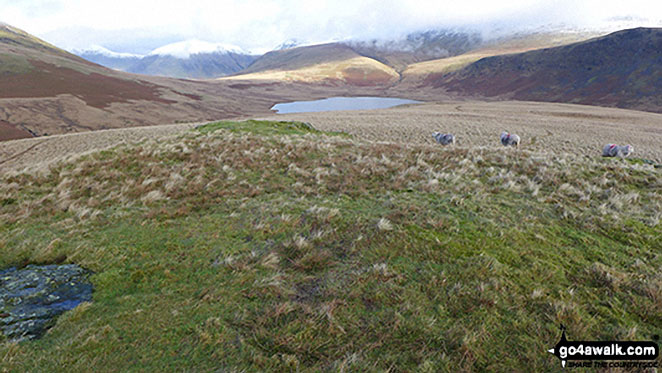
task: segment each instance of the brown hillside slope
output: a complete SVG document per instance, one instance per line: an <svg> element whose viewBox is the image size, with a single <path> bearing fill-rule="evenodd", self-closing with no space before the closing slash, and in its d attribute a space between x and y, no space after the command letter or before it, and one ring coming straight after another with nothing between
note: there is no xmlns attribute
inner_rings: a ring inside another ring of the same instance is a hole
<svg viewBox="0 0 662 373"><path fill-rule="evenodd" d="M662 112L662 29L639 28L621 31L587 41L564 46L532 51L524 53L484 58L456 72L433 74L429 75L421 85L458 94L503 99L560 102L616 107L658 112Z"/></svg>
<svg viewBox="0 0 662 373"><path fill-rule="evenodd" d="M401 86L418 85L429 76L449 73L458 70L486 57L526 52L539 49L561 46L587 40L601 35L596 33L582 32L556 33L537 33L517 35L500 38L481 44L480 46L460 55L410 64L402 73L402 79Z"/></svg>

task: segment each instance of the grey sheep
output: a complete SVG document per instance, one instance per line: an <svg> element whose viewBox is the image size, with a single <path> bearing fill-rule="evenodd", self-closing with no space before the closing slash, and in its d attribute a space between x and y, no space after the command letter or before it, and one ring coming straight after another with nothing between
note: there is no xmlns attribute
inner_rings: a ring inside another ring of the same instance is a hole
<svg viewBox="0 0 662 373"><path fill-rule="evenodd" d="M515 134L511 134L507 132L502 132L501 136L500 137L502 145L507 146L513 146L518 147L520 144L520 138L519 136Z"/></svg>
<svg viewBox="0 0 662 373"><path fill-rule="evenodd" d="M633 153L634 149L631 145L620 146L615 144L606 144L603 149L603 157L614 157L618 156L621 157L627 157Z"/></svg>
<svg viewBox="0 0 662 373"><path fill-rule="evenodd" d="M455 136L452 134L444 134L437 132L433 132L433 136L437 143L441 144L442 145L446 145L455 144Z"/></svg>

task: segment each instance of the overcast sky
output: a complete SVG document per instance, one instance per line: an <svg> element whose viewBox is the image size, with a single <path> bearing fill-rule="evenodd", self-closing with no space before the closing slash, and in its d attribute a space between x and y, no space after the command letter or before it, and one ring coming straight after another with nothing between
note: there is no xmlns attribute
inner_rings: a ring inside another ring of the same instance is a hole
<svg viewBox="0 0 662 373"><path fill-rule="evenodd" d="M100 45L118 52L144 53L168 43L189 39L194 39L238 45L246 50L263 51L270 49L289 39L297 39L309 42L350 39L393 38L410 32L438 28L463 27L489 31L494 29L515 30L564 25L576 28L617 28L621 25L630 26L662 26L662 1L658 0L499 0L419 0L415 1L379 0L202 0L168 1L120 0L107 1L87 0L0 0L0 21L13 25L66 49L83 48L93 45Z"/></svg>

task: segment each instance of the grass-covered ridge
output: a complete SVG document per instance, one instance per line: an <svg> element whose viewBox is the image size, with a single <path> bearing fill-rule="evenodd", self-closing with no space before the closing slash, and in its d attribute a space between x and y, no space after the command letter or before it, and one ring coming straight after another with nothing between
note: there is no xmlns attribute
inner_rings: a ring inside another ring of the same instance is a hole
<svg viewBox="0 0 662 373"><path fill-rule="evenodd" d="M245 121L223 121L207 124L197 127L197 130L204 134L216 131L222 129L234 132L247 132L256 135L299 135L313 133L320 133L309 124L301 122L273 121L255 120L249 120Z"/></svg>
<svg viewBox="0 0 662 373"><path fill-rule="evenodd" d="M202 125L196 128L200 133L207 134L220 130L226 130L235 133L248 133L252 135L262 136L285 135L325 134L331 136L351 137L347 134L342 132L322 132L317 130L310 124L305 122L287 121L248 120L245 121L223 121Z"/></svg>
<svg viewBox="0 0 662 373"><path fill-rule="evenodd" d="M567 325L569 339L647 339L662 332L662 226L662 175L650 166L620 161L484 148L447 148L364 142L295 127L294 134L280 132L282 124L261 123L254 131L245 123L227 123L212 131L198 130L176 139L102 151L52 168L46 175L16 174L0 178L0 267L65 260L94 270L95 300L63 316L44 338L35 342L0 345L2 368L11 371L131 370L262 371L324 370L337 371L561 371L559 362L547 352L559 339L558 324Z"/></svg>

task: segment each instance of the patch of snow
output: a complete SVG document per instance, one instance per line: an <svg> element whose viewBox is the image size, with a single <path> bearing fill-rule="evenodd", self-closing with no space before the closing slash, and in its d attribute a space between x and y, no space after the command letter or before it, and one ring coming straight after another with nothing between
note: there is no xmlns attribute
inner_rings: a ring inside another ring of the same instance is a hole
<svg viewBox="0 0 662 373"><path fill-rule="evenodd" d="M228 44L207 42L195 39L191 39L166 45L158 48L149 53L149 55L170 55L179 58L188 58L192 55L206 53L226 53L247 54L242 49L236 46Z"/></svg>
<svg viewBox="0 0 662 373"><path fill-rule="evenodd" d="M71 52L78 55L89 54L98 54L109 57L116 58L140 58L144 57L143 55L128 53L115 52L108 49L102 46L96 45L87 48L81 49L76 49Z"/></svg>

